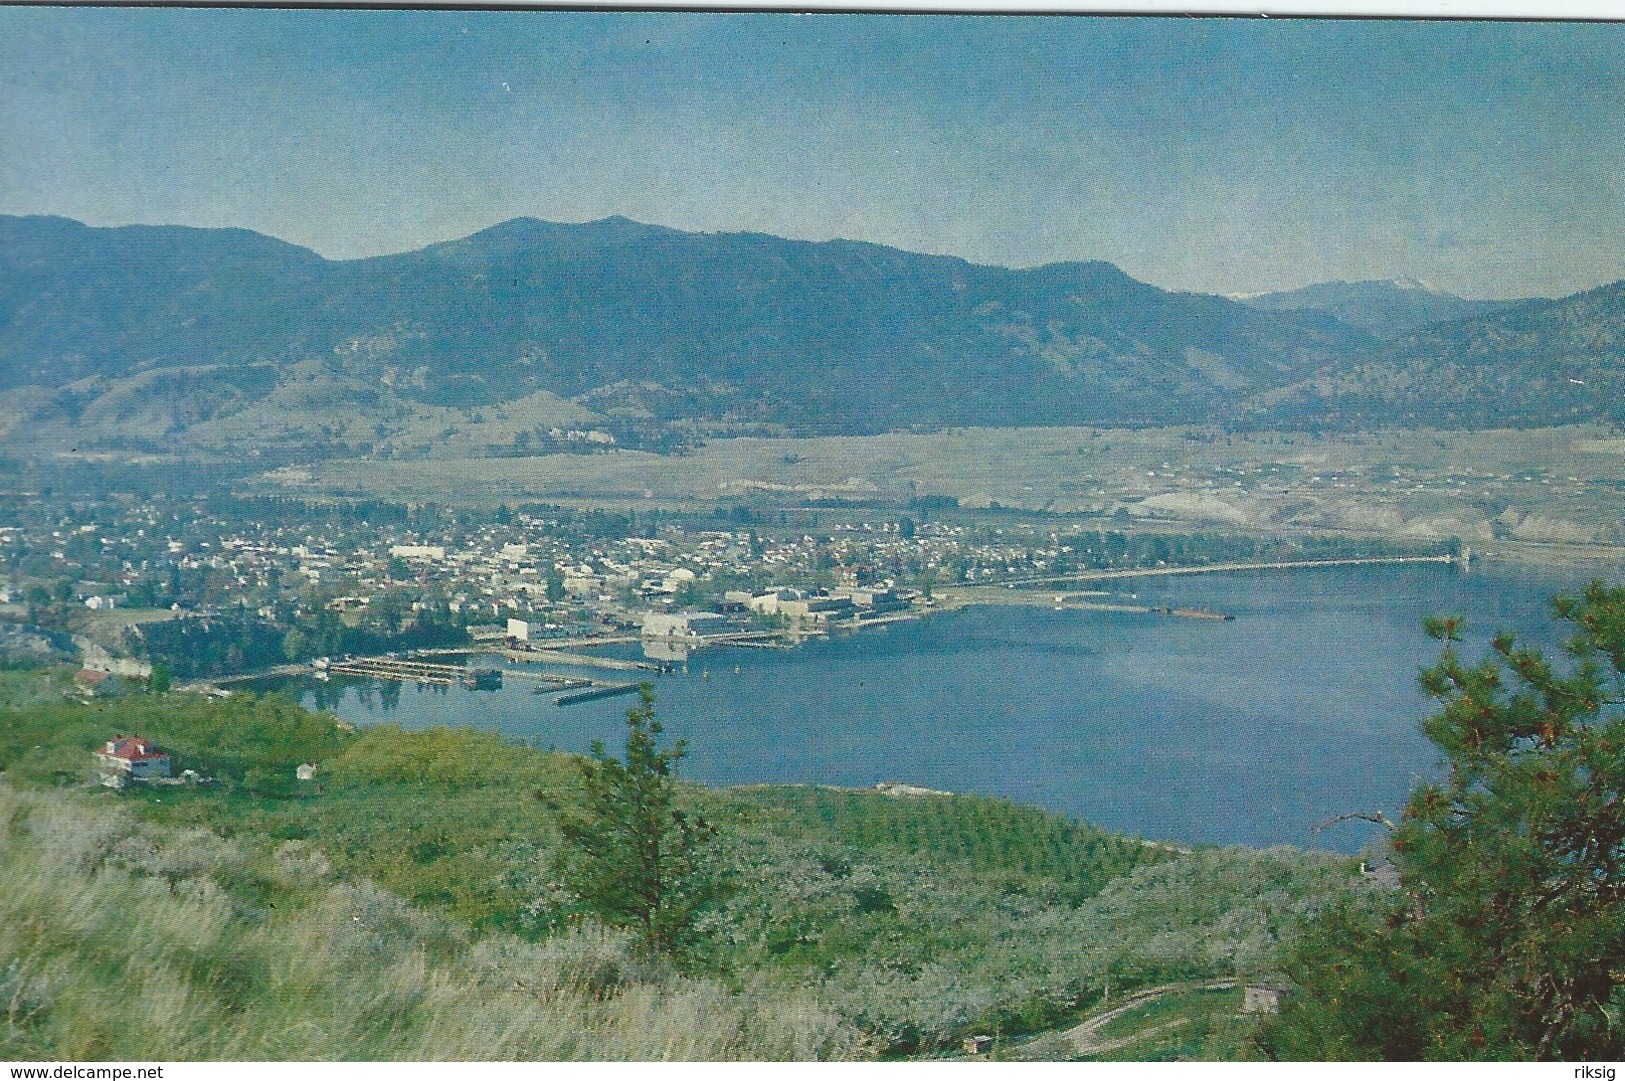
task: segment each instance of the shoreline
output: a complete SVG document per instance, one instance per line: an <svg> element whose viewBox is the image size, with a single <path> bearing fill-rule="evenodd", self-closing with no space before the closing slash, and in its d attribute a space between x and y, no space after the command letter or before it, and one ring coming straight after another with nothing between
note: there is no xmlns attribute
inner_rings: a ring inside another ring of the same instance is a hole
<svg viewBox="0 0 1625 1081"><path fill-rule="evenodd" d="M1153 577L1168 578L1212 574L1230 575L1268 571L1302 571L1369 566L1392 567L1416 565L1463 566L1460 556L1438 555L1287 561L1264 563L1092 570L1050 579L938 587L928 605L848 623L811 628L788 648L831 633L845 635L977 607L1040 607L1069 611L1158 615L1228 622L1227 614L1187 606L1147 605L1087 599L1121 595L1105 590L1068 588L1061 583L1085 585ZM1600 562L1617 562L1625 568L1625 547L1515 542L1482 551L1474 550L1465 568L1470 574L1472 566L1559 571ZM228 695L227 685L266 679L314 677L316 669L311 662L280 665L270 670L191 681L176 690L220 696ZM524 659L534 663L655 670L652 663L562 653L546 647L529 651ZM514 651L494 643L474 642L466 646L435 648L402 652L401 657L491 656L517 661ZM610 634L598 639L583 637L561 640L573 650L643 642L642 636ZM724 649L730 642L693 642L692 655Z"/></svg>

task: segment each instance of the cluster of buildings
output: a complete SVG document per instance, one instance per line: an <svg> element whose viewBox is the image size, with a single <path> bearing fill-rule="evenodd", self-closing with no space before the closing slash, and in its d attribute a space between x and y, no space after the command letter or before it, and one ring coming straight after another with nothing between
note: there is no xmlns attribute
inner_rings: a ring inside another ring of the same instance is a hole
<svg viewBox="0 0 1625 1081"><path fill-rule="evenodd" d="M71 585L71 602L116 619L150 619L158 607L184 615L248 614L287 630L327 613L390 635L429 610L490 637L563 638L645 629L650 636L685 636L747 620L816 625L855 622L901 612L937 584L995 582L1005 577L1042 574L1075 557L1081 526L1052 528L1044 523L971 526L945 521L861 520L862 512L796 512L796 519L703 522L692 517L641 522L569 512L504 514L500 521L444 510L371 523L357 515L257 516L157 501L74 505L66 511L39 505L35 521L0 529L0 575L12 600L9 615L0 599L0 618L25 619L24 594ZM87 668L132 676L105 661Z"/></svg>

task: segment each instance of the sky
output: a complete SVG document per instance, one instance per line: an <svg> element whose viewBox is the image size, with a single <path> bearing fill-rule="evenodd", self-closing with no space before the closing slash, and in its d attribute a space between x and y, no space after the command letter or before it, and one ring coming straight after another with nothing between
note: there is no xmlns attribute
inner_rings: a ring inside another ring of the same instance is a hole
<svg viewBox="0 0 1625 1081"><path fill-rule="evenodd" d="M399 251L465 235L516 215L579 222L616 214L691 231L761 231L815 241L842 236L1013 267L1099 258L1164 288L1223 293L1262 292L1336 279L1414 277L1468 297L1557 296L1625 277L1625 24L1502 23L1058 17L557 12L75 9L0 7L0 214L59 214L100 226L135 223L249 227L342 259Z"/></svg>

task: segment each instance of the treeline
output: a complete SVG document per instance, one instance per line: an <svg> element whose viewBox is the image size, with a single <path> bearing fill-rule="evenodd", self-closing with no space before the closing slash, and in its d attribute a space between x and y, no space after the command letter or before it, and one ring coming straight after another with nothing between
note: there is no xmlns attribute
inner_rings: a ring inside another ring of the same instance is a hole
<svg viewBox="0 0 1625 1081"><path fill-rule="evenodd" d="M124 636L125 645L133 655L156 666L162 665L178 679L234 675L324 656L363 655L468 644L466 622L444 610L420 610L411 621L399 620L393 633L371 626L348 626L329 608L287 625L246 614L230 614L179 618L132 627Z"/></svg>
<svg viewBox="0 0 1625 1081"><path fill-rule="evenodd" d="M280 496L249 496L218 492L200 501L199 508L206 515L228 521L254 521L273 526L351 528L387 525L419 529L435 528L447 522L447 511L438 504L407 504L375 499L345 500L314 500Z"/></svg>
<svg viewBox="0 0 1625 1081"><path fill-rule="evenodd" d="M1030 547L999 559L960 554L948 559L944 570L949 583L968 581L974 568L1005 574L1038 574L1057 576L1096 570L1152 568L1162 566L1202 566L1235 562L1261 562L1458 554L1460 542L1408 543L1336 537L1255 537L1217 532L1161 533L1103 530L1062 536L1062 551L1050 558ZM1014 539L989 527L966 532L967 543L1008 548ZM919 572L923 569L916 561L913 565L895 564L894 573Z"/></svg>
<svg viewBox="0 0 1625 1081"><path fill-rule="evenodd" d="M1215 532L1181 533L1128 533L1116 531L1099 531L1066 538L1073 551L1062 553L1055 563L1055 574L1081 570L1168 565L1190 566L1234 562L1261 562L1311 559L1372 558L1432 554L1455 554L1459 546L1454 542L1410 544L1374 539L1311 536L1290 538L1253 537Z"/></svg>

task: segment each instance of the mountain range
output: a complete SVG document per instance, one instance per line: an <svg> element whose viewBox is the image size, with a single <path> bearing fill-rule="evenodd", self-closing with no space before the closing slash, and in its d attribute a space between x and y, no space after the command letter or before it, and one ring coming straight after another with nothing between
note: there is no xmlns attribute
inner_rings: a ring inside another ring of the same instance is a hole
<svg viewBox="0 0 1625 1081"><path fill-rule="evenodd" d="M1397 283L1336 283L1246 299L1162 290L1099 261L1014 270L852 241L807 242L754 233L691 233L614 218L574 225L517 218L465 238L401 254L341 262L247 230L151 226L96 228L58 217L0 217L0 437L12 444L161 449L186 444L246 454L294 449L387 454L463 441L470 453L543 448L587 429L657 448L675 435L865 433L904 428L983 425L1230 423L1250 426L1433 423L1480 426L1616 417L1624 328L1621 282L1557 301L1476 302Z"/></svg>
<svg viewBox="0 0 1625 1081"><path fill-rule="evenodd" d="M1515 306L1519 301L1467 300L1425 282L1407 278L1371 281L1337 281L1318 283L1291 291L1233 296L1249 306L1270 311L1321 311L1385 341L1397 339L1428 325L1485 315Z"/></svg>

